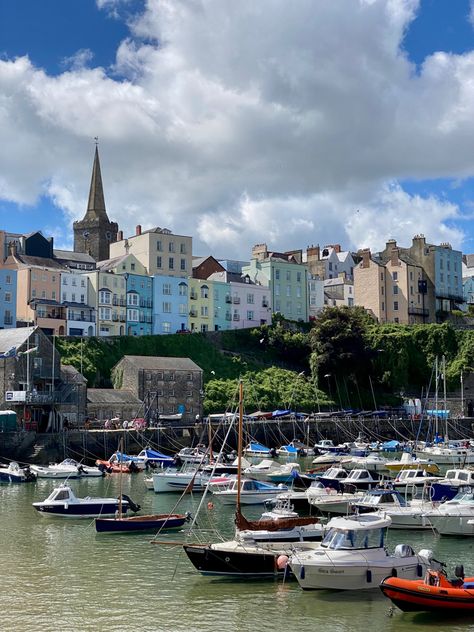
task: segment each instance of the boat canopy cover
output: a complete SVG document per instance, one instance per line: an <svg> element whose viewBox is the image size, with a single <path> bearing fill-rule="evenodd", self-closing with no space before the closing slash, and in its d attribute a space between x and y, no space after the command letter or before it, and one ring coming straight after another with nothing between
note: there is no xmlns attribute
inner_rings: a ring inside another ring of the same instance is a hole
<svg viewBox="0 0 474 632"><path fill-rule="evenodd" d="M391 440L383 443L381 446L382 451L385 450L396 449L400 445L399 441L395 440Z"/></svg>
<svg viewBox="0 0 474 632"><path fill-rule="evenodd" d="M276 410L272 412L272 416L273 418L291 415L295 413L294 412L290 410Z"/></svg>
<svg viewBox="0 0 474 632"><path fill-rule="evenodd" d="M173 457L164 454L156 450L151 449L147 448L142 450L138 456L153 460L157 460L169 462L173 462Z"/></svg>
<svg viewBox="0 0 474 632"><path fill-rule="evenodd" d="M255 442L251 442L248 447L247 450L263 452L270 452L269 448L259 443Z"/></svg>

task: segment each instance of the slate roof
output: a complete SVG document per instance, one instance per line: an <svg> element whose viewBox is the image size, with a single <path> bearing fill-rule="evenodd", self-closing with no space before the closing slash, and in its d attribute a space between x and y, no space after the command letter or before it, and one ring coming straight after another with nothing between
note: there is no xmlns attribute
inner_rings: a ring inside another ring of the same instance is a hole
<svg viewBox="0 0 474 632"><path fill-rule="evenodd" d="M0 353L4 353L8 351L13 347L19 348L23 344L24 344L34 331L35 331L36 327L25 327L23 328L1 329L0 332Z"/></svg>
<svg viewBox="0 0 474 632"><path fill-rule="evenodd" d="M53 252L55 258L62 261L73 261L79 263L84 263L96 266L95 265L96 263L93 257L87 253L80 253L72 251L54 249Z"/></svg>
<svg viewBox="0 0 474 632"><path fill-rule="evenodd" d="M200 367L189 358L179 357L146 356L125 355L115 366L125 361L134 365L137 369L160 370L180 370L203 371Z"/></svg>
<svg viewBox="0 0 474 632"><path fill-rule="evenodd" d="M97 269L100 271L106 271L111 270L115 268L124 260L129 257L128 253L117 257L97 262Z"/></svg>
<svg viewBox="0 0 474 632"><path fill-rule="evenodd" d="M142 401L134 395L133 391L126 389L87 389L87 402L91 404L131 405L138 406L142 404Z"/></svg>

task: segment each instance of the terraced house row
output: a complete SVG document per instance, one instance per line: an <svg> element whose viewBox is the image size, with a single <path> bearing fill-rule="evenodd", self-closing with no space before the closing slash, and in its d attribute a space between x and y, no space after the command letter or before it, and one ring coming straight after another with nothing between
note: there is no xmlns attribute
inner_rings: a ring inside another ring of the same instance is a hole
<svg viewBox="0 0 474 632"><path fill-rule="evenodd" d="M56 250L52 239L38 231L23 235L0 230L0 328L39 325L48 335L69 336L105 336L167 334L177 332L200 332L253 327L271 322L273 312L291 320L305 322L314 319L325 306L362 305L379 321L401 323L434 322L444 313L457 309L467 310L474 301L474 257L452 248L449 244L432 245L422 235L414 236L411 247L405 248L390 239L382 252L373 254L367 249L353 253L336 244L282 252L273 251L264 243L254 246L248 258L243 260L193 255L192 237L174 234L170 229L157 227L145 230L137 224L135 234L125 238L117 223L110 221L106 209L99 157L96 147L87 209L83 219L73 223L74 251Z"/></svg>

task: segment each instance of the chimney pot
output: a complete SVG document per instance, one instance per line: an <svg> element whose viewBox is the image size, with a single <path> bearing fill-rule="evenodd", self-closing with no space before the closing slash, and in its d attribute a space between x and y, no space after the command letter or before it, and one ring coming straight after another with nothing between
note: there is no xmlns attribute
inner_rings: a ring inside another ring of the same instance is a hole
<svg viewBox="0 0 474 632"><path fill-rule="evenodd" d="M123 239L123 231L121 230L119 230L117 234L117 241L122 241Z"/></svg>
<svg viewBox="0 0 474 632"><path fill-rule="evenodd" d="M141 235L142 231L142 228L140 224L136 226L136 236L137 236Z"/></svg>

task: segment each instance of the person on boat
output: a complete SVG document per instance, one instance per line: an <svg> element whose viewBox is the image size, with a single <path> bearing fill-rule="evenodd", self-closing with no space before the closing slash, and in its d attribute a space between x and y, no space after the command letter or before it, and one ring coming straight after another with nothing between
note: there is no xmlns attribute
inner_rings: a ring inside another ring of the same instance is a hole
<svg viewBox="0 0 474 632"><path fill-rule="evenodd" d="M129 426L129 422L126 420L124 420L122 424L122 428L125 430L127 430Z"/></svg>

